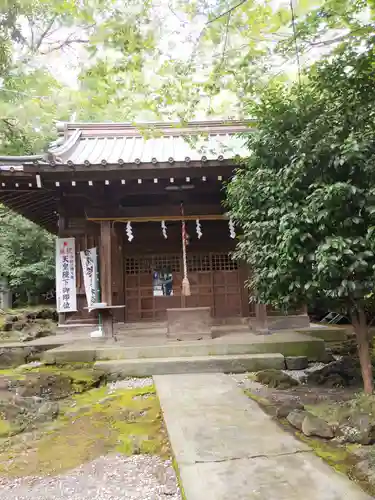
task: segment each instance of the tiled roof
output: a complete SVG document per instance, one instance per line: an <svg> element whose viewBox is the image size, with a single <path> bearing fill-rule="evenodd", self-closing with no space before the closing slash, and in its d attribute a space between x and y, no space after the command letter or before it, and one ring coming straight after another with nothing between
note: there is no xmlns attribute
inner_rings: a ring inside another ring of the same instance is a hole
<svg viewBox="0 0 375 500"><path fill-rule="evenodd" d="M174 123L169 124L161 123L146 123L134 126L129 124L113 123L102 123L94 124L84 123L58 123L58 129L61 136L60 144L49 149L47 155L31 157L19 157L19 162L13 158L7 162L5 157L0 157L0 161L4 164L27 163L42 163L54 166L60 164L74 165L139 164L150 164L199 161L220 161L233 159L238 156L242 157L246 155L245 139L239 135L248 131L250 123L235 121L208 121L204 122L192 122L184 126Z"/></svg>

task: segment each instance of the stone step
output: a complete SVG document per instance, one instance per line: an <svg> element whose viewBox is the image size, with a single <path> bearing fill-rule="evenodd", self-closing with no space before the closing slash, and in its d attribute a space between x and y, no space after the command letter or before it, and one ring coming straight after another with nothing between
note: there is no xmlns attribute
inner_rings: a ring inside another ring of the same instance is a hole
<svg viewBox="0 0 375 500"><path fill-rule="evenodd" d="M142 328L131 329L123 326L124 325L118 326L120 325L114 325L114 332L117 338L121 339L124 338L139 338L157 336L167 336L167 328L165 327Z"/></svg>
<svg viewBox="0 0 375 500"><path fill-rule="evenodd" d="M163 329L167 327L167 322L165 321L146 321L142 322L117 323L115 326L119 329L123 330L140 330L147 329L145 330L159 329Z"/></svg>
<svg viewBox="0 0 375 500"><path fill-rule="evenodd" d="M285 356L307 356L309 360L318 361L325 359L325 346L323 340L295 333L289 332L264 336L257 336L251 334L225 337L217 339L204 340L200 341L169 342L164 338L145 337L139 340L135 338L126 340L126 345L121 345L121 341L109 343L104 339L94 339L98 341L76 342L44 353L43 359L49 363L65 363L82 361L107 360L157 358L236 355L274 353L279 353Z"/></svg>
<svg viewBox="0 0 375 500"><path fill-rule="evenodd" d="M139 377L157 375L189 373L215 373L219 372L230 373L241 373L271 368L276 369L283 369L285 365L283 355L276 353L272 354L231 355L215 356L198 356L166 358L155 358L123 360L99 361L95 362L94 368L109 374L120 377L135 376Z"/></svg>

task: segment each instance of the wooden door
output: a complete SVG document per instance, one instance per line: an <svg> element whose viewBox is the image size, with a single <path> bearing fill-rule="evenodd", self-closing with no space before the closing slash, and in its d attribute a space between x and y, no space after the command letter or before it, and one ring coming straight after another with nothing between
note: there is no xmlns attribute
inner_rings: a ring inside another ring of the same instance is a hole
<svg viewBox="0 0 375 500"><path fill-rule="evenodd" d="M214 317L228 317L241 316L241 295L243 286L240 282L240 275L237 262L233 261L227 253L211 253L211 262L213 277L214 301Z"/></svg>
<svg viewBox="0 0 375 500"><path fill-rule="evenodd" d="M181 286L183 274L182 258L180 254L158 254L160 255L130 257L125 260L125 296L127 321L156 320L166 320L166 308L175 308L182 307L181 294ZM188 255L187 261L191 295L186 300L186 307L210 307L213 317L228 317L241 315L241 290L243 286L240 282L238 266L236 262L233 262L227 253L203 253ZM173 294L169 296L155 296L153 288L153 270L167 267L173 275Z"/></svg>
<svg viewBox="0 0 375 500"><path fill-rule="evenodd" d="M166 320L166 308L181 307L181 296L180 296L182 276L181 271L181 259L179 254L161 254L159 255L150 255L129 257L125 259L125 290L126 318L128 322L147 320ZM168 268L173 276L173 295L167 296L155 296L153 286L153 274L155 269Z"/></svg>

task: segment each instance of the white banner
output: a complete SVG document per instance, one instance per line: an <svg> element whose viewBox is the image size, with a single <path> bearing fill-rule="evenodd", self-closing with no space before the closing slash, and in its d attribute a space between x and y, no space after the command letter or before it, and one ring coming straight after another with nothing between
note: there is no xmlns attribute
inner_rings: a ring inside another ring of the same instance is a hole
<svg viewBox="0 0 375 500"><path fill-rule="evenodd" d="M82 266L84 283L86 296L87 300L87 304L90 312L92 305L98 302L98 288L97 265L97 248L92 248L80 252L81 262Z"/></svg>
<svg viewBox="0 0 375 500"><path fill-rule="evenodd" d="M77 311L76 282L75 238L56 238L56 295L57 311L60 313L73 312Z"/></svg>

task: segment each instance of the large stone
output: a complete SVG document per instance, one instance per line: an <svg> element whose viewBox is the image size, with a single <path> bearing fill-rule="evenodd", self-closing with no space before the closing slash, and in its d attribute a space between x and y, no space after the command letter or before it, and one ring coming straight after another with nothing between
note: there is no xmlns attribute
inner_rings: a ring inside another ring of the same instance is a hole
<svg viewBox="0 0 375 500"><path fill-rule="evenodd" d="M286 418L287 420L291 425L299 430L302 430L302 424L307 414L307 412L302 410L294 410L288 414Z"/></svg>
<svg viewBox="0 0 375 500"><path fill-rule="evenodd" d="M276 331L286 329L295 330L305 328L309 328L310 324L310 320L308 314L296 314L294 315L290 314L288 315L267 315L267 319L268 329L271 331Z"/></svg>
<svg viewBox="0 0 375 500"><path fill-rule="evenodd" d="M361 481L365 481L369 483L373 487L375 484L375 469L371 461L366 459L358 462L353 468L352 472L355 478Z"/></svg>
<svg viewBox="0 0 375 500"><path fill-rule="evenodd" d="M27 350L22 347L18 348L0 348L0 368L6 368L19 365L24 363L26 359L27 354L28 354Z"/></svg>
<svg viewBox="0 0 375 500"><path fill-rule="evenodd" d="M351 386L361 384L361 371L358 362L355 358L347 357L343 357L342 359L332 362L320 369L313 372L308 375L307 380L307 384L321 385L329 387L345 386Z"/></svg>
<svg viewBox="0 0 375 500"><path fill-rule="evenodd" d="M54 402L48 401L42 403L40 407L38 409L36 417L37 421L42 422L51 421L58 417L59 411L59 404Z"/></svg>
<svg viewBox="0 0 375 500"><path fill-rule="evenodd" d="M375 440L375 427L369 414L354 412L339 425L338 432L341 441L345 441L351 443L356 443L364 445L374 444Z"/></svg>
<svg viewBox="0 0 375 500"><path fill-rule="evenodd" d="M276 413L276 417L279 418L285 418L292 412L296 410L303 411L304 409L304 405L296 401L291 401L289 402L284 404L277 408Z"/></svg>
<svg viewBox="0 0 375 500"><path fill-rule="evenodd" d="M332 439L334 437L334 433L332 427L326 422L322 419L311 414L307 413L302 423L302 432L307 436L315 436L324 438L328 439Z"/></svg>
<svg viewBox="0 0 375 500"><path fill-rule="evenodd" d="M30 397L35 396L53 400L57 400L68 396L73 392L72 385L72 381L70 377L59 374L40 373L36 374L30 374L25 381L20 381L20 386L18 389L18 395L21 397Z"/></svg>
<svg viewBox="0 0 375 500"><path fill-rule="evenodd" d="M257 381L271 388L286 389L295 386L299 385L298 381L288 375L281 370L270 369L268 370L264 370L257 373L255 377Z"/></svg>
<svg viewBox="0 0 375 500"><path fill-rule="evenodd" d="M184 340L197 340L212 337L212 322L211 311L209 307L194 307L192 308L175 308L167 309L167 335L169 339Z"/></svg>
<svg viewBox="0 0 375 500"><path fill-rule="evenodd" d="M303 370L307 368L308 366L308 358L305 356L294 356L292 357L290 356L285 358L286 366L287 370Z"/></svg>

